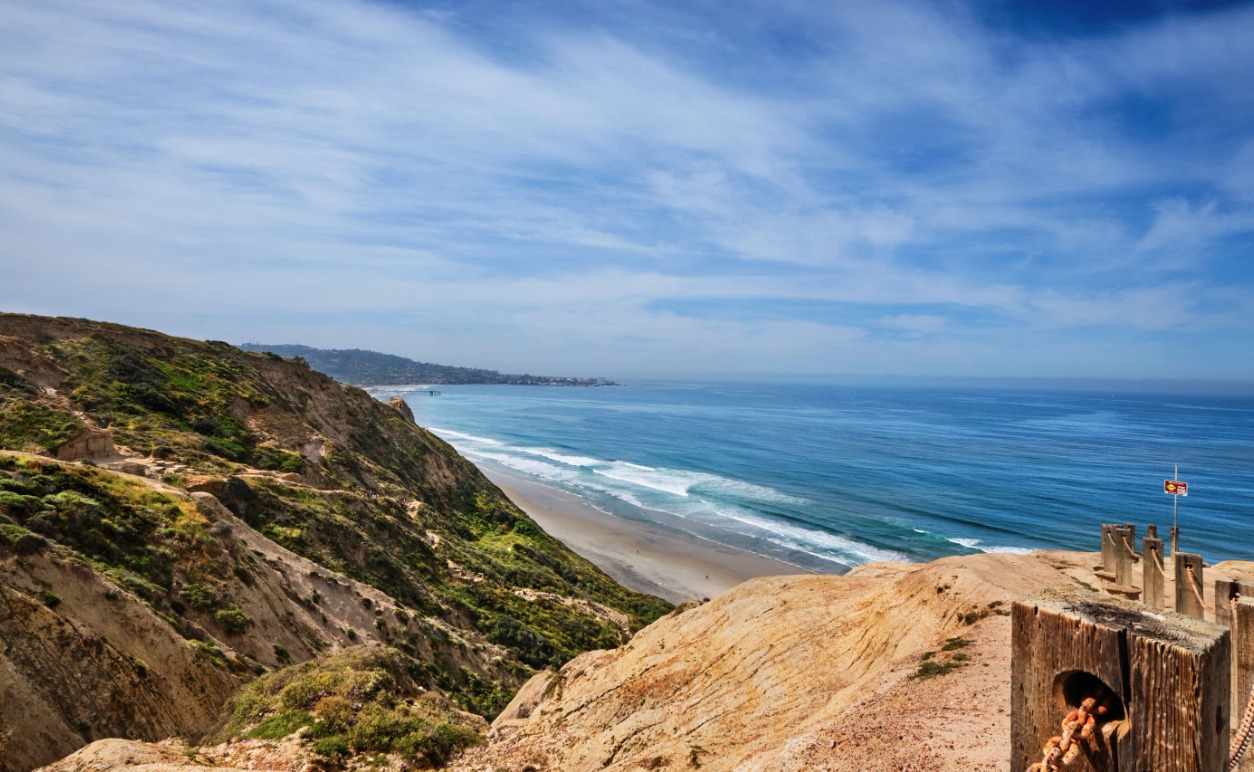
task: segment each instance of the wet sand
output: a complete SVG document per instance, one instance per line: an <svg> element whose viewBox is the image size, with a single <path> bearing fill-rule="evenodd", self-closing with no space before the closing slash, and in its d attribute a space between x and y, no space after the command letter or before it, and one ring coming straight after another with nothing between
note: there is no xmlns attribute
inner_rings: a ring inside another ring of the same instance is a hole
<svg viewBox="0 0 1254 772"><path fill-rule="evenodd" d="M711 598L752 577L808 573L803 569L780 561L739 550L686 534L673 532L602 512L569 493L495 470L483 469L484 473L506 493L508 497L544 529L628 588L655 595L676 603L691 599Z"/></svg>

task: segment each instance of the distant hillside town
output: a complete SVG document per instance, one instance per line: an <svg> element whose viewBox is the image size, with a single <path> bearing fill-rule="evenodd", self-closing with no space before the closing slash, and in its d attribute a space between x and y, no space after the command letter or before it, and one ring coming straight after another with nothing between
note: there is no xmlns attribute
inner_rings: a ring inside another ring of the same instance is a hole
<svg viewBox="0 0 1254 772"><path fill-rule="evenodd" d="M238 347L251 352L268 352L287 358L301 358L312 368L342 382L360 386L372 386L414 384L493 384L587 386L612 386L617 384L604 378L543 376L506 374L493 370L442 365L415 361L404 357L360 349L330 350L294 344L276 344L245 343Z"/></svg>

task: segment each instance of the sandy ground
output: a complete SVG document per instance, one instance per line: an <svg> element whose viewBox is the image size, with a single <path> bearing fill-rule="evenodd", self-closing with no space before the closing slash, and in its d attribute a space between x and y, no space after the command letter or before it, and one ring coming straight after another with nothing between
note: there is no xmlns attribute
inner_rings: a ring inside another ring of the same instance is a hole
<svg viewBox="0 0 1254 772"><path fill-rule="evenodd" d="M546 531L595 564L623 585L635 590L656 595L676 603L691 599L712 598L752 577L809 573L802 568L688 535L652 528L644 524L611 515L590 506L571 494L527 480L484 469L485 474Z"/></svg>

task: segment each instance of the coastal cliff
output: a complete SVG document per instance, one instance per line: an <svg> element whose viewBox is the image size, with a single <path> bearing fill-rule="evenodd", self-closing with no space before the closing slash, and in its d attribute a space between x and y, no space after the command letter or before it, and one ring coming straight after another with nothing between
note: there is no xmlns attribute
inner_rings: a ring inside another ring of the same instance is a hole
<svg viewBox="0 0 1254 772"><path fill-rule="evenodd" d="M443 732L449 739L410 751L434 760L470 742L536 669L559 666L580 653L617 645L671 607L659 599L630 592L542 531L471 464L396 409L293 361L96 321L0 314L0 689L0 770L24 770L49 762L101 737L199 739L210 731L248 735L279 706L237 703L244 685L273 672L370 642L391 646L390 667L402 669L439 710L386 708L391 734L367 739L352 721L323 725L331 746L349 751L390 751L407 737ZM317 720L311 705L287 712L290 721ZM240 719L223 729L225 710Z"/></svg>
<svg viewBox="0 0 1254 772"><path fill-rule="evenodd" d="M1096 587L1094 553L973 554L921 564L871 563L841 575L757 577L707 601L677 606L627 590L549 536L474 467L400 409L280 357L96 322L0 314L0 770L199 769L409 769L442 766L469 771L699 769L801 770L1004 769L1009 755L1010 603L1057 583ZM1224 563L1214 573L1254 580L1254 563Z"/></svg>
<svg viewBox="0 0 1254 772"><path fill-rule="evenodd" d="M1010 602L1052 585L1093 586L1097 553L1044 552L1027 555L993 554L952 557L926 564L870 563L842 576L765 577L751 580L709 602L685 604L642 630L622 647L583 654L560 668L535 675L492 724L483 744L467 748L449 767L466 772L494 772L692 769L713 770L1005 770L1010 753ZM105 740L52 766L49 772L86 772L97 769L297 769L321 762L308 748L291 738L263 743L245 741L190 748L177 744L146 745ZM1213 566L1214 573L1254 580L1254 562L1227 562Z"/></svg>

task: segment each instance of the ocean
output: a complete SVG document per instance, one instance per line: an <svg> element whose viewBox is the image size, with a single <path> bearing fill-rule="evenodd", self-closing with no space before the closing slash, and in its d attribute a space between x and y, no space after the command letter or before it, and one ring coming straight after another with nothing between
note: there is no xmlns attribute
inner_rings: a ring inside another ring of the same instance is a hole
<svg viewBox="0 0 1254 772"><path fill-rule="evenodd" d="M1254 558L1254 397L908 387L648 382L615 387L441 386L437 397L406 392L404 388L374 390L378 396L401 393L423 424L478 465L564 489L606 512L769 556L815 572L839 572L872 560L925 561L948 555L1045 549L1098 550L1101 522L1136 522L1138 536L1153 522L1165 540L1172 521L1173 498L1162 490L1177 463L1190 491L1177 501L1182 551L1201 553L1207 561Z"/></svg>

